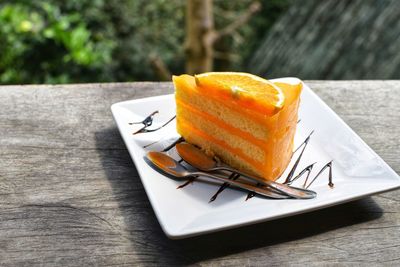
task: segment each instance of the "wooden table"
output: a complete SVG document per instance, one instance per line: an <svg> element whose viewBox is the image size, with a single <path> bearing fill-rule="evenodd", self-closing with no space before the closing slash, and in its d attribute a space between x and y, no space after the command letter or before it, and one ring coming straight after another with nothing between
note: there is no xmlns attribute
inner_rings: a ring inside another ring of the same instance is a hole
<svg viewBox="0 0 400 267"><path fill-rule="evenodd" d="M391 192L311 213L183 240L169 240L160 228L130 157L111 116L110 105L118 101L170 93L173 91L171 83L122 83L118 84L95 84L48 86L4 86L0 88L0 265L22 265L26 266L43 265L62 266L109 265L185 265L189 264L247 266L260 265L357 264L361 265L382 263L400 265L400 191ZM400 81L308 81L309 86L348 123L396 172L400 173Z"/></svg>

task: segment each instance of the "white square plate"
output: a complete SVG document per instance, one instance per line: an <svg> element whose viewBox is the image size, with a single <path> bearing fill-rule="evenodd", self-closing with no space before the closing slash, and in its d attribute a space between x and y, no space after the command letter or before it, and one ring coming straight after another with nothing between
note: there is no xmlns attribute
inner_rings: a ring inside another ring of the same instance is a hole
<svg viewBox="0 0 400 267"><path fill-rule="evenodd" d="M314 177L319 170L328 162L333 160L333 189L328 186L328 174L326 170L309 188L319 193L315 199L307 200L271 200L259 197L254 197L246 201L247 194L242 191L228 188L213 202L209 203L210 198L218 188L214 183L195 182L179 190L177 186L183 183L164 176L148 165L144 160L145 153L151 150L160 151L179 137L175 129L175 121L158 131L133 135L131 134L143 125L132 125L128 123L141 121L155 110L160 112L154 116L154 122L150 129L161 125L175 115L175 106L174 95L168 95L121 102L112 105L111 109L120 132L138 171L147 194L160 224L167 236L174 239L178 239L201 234L289 216L331 206L400 187L400 177L308 87L304 85L299 113L300 120L295 139L295 146L300 144L311 131L315 131L297 169L296 174L311 163L316 162L310 178ZM294 78L283 78L278 80L289 83L295 82ZM295 182L294 186L300 186L304 180L304 177ZM142 147L154 142L156 143L145 148ZM288 168L286 174L293 164L293 159ZM279 181L284 180L285 173Z"/></svg>

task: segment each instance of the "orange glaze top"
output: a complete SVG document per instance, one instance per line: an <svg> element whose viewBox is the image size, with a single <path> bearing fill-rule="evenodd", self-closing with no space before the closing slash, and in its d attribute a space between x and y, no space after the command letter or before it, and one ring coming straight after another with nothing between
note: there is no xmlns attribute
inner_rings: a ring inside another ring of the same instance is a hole
<svg viewBox="0 0 400 267"><path fill-rule="evenodd" d="M302 87L301 83L295 85L291 84L283 83L278 82L274 84L280 88L285 96L285 100L284 105L277 114L270 116L264 113L258 109L254 109L254 101L246 101L236 102L232 101L232 97L228 97L225 91L221 90L217 90L208 88L200 88L196 85L195 78L190 75L184 74L179 76L173 76L173 81L176 86L192 92L194 95L199 94L208 97L212 98L216 101L225 106L236 111L240 108L241 112L244 112L249 117L254 120L258 123L263 124L268 127L269 125L274 126L271 128L276 129L275 124L279 116L278 114L282 113L281 111L291 105L294 101L298 99L301 93ZM296 113L292 115L296 115Z"/></svg>
<svg viewBox="0 0 400 267"><path fill-rule="evenodd" d="M278 112L284 106L285 98L280 88L268 80L262 78L248 73L234 72L209 72L194 76L197 87L201 90L206 90L208 94L213 94L220 98L224 101L228 101L236 104L242 107L246 107L254 112L258 112L268 116L272 116Z"/></svg>

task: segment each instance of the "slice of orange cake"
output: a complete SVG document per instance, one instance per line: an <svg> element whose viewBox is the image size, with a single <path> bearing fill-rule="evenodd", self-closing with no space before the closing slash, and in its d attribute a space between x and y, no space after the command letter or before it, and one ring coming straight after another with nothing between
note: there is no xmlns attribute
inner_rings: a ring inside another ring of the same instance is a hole
<svg viewBox="0 0 400 267"><path fill-rule="evenodd" d="M283 173L290 161L293 149L293 141L297 123L297 115L302 85L300 80L298 84L274 83L251 74L230 72L212 72L193 76L187 75L173 76L177 114L177 131L186 141L200 147L210 155L216 156L229 165L240 170L256 175L268 180L275 180Z"/></svg>

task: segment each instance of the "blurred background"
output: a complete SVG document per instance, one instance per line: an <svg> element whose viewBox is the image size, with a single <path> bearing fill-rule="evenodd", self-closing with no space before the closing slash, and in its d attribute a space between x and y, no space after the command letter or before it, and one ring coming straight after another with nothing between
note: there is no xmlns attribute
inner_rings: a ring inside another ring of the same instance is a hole
<svg viewBox="0 0 400 267"><path fill-rule="evenodd" d="M394 0L262 0L258 1L250 0L231 1L227 0L68 0L0 0L0 84L76 83L89 82L110 82L170 80L170 74L195 73L210 71L246 71L269 78L288 76L296 76L303 79L400 79L400 1Z"/></svg>

